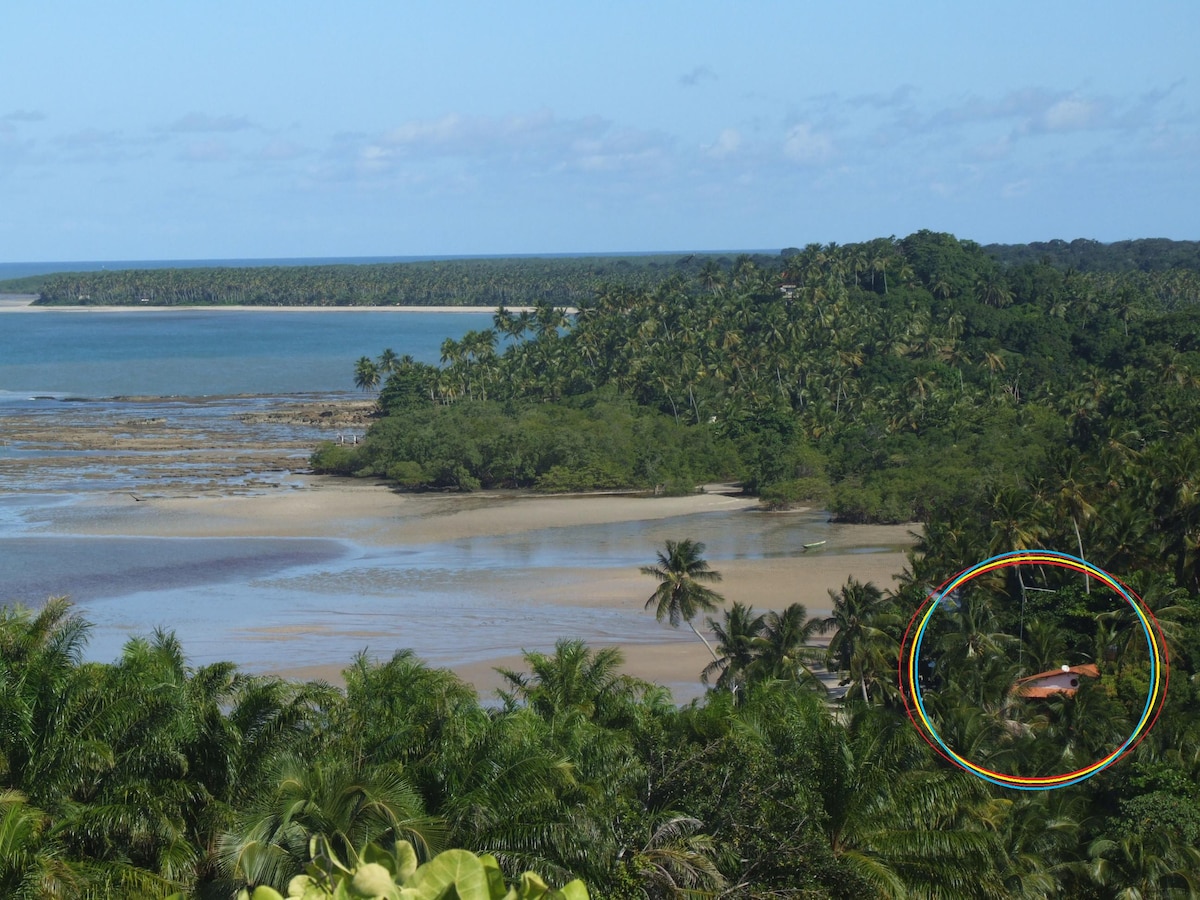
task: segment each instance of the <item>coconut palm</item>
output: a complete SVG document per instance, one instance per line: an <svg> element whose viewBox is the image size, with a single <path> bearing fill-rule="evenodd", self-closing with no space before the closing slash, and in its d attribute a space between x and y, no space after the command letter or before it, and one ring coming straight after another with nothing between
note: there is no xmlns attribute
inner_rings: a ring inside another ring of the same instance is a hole
<svg viewBox="0 0 1200 900"><path fill-rule="evenodd" d="M809 618L806 607L800 603L793 603L781 612L771 611L765 616L756 660L752 666L755 671L767 677L799 681L823 692L824 686L809 665L824 656L824 652L808 645L812 638L820 630L823 620Z"/></svg>
<svg viewBox="0 0 1200 900"><path fill-rule="evenodd" d="M832 605L831 615L817 623L815 631L823 634L833 631L827 654L827 665L834 670L844 672L851 668L851 662L858 653L860 646L889 637L885 629L898 628L903 624L900 616L887 611L882 591L871 582L862 583L851 577L839 591L828 590Z"/></svg>
<svg viewBox="0 0 1200 900"><path fill-rule="evenodd" d="M1088 861L1075 867L1108 896L1125 899L1169 897L1191 898L1200 896L1200 849L1182 845L1160 833L1153 836L1134 834L1116 838L1106 836L1098 838L1088 846Z"/></svg>
<svg viewBox="0 0 1200 900"><path fill-rule="evenodd" d="M645 609L655 608L656 619L661 622L665 617L675 628L683 621L705 645L716 662L718 658L711 645L692 624L692 619L701 612L712 612L725 598L705 586L702 582L719 582L722 577L720 573L712 569L702 555L705 549L705 543L685 539L680 541L666 540L665 551L658 551L658 565L640 567L640 573L658 578L660 585L645 603Z"/></svg>
<svg viewBox="0 0 1200 900"><path fill-rule="evenodd" d="M721 656L706 666L701 675L702 682L707 685L713 675L717 675L715 686L719 689L727 689L736 693L746 682L748 672L757 657L764 623L764 615L755 615L752 607L734 601L731 608L724 612L724 622L720 623L709 616L706 623L717 638L717 648Z"/></svg>
<svg viewBox="0 0 1200 900"><path fill-rule="evenodd" d="M374 390L379 386L381 377L379 366L368 357L363 356L356 362L354 377L356 387L365 392Z"/></svg>
<svg viewBox="0 0 1200 900"><path fill-rule="evenodd" d="M386 348L380 355L377 361L377 367L381 378L385 380L399 368L400 362L400 358L392 348Z"/></svg>

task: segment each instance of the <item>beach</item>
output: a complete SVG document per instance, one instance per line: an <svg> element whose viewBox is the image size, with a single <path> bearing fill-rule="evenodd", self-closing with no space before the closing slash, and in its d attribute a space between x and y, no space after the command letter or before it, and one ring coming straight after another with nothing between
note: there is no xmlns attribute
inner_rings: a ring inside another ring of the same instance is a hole
<svg viewBox="0 0 1200 900"><path fill-rule="evenodd" d="M470 541L517 540L534 534L543 543L559 533L566 547L576 546L588 528L643 528L669 522L683 537L689 521L710 526L722 516L754 529L760 522L778 528L787 518L811 513L766 513L752 499L715 490L685 497L655 498L616 495L551 497L512 492L484 492L470 495L400 494L381 484L303 475L290 489L243 495L168 495L139 500L127 495L95 497L57 513L49 527L82 536L169 539L339 539L380 552L396 547L461 546ZM593 555L573 566L569 549L562 559L491 582L485 569L459 585L474 591L492 592L497 616L510 609L536 624L543 610L546 621L571 622L573 610L593 615L597 609L628 620L638 631L635 640L609 641L604 634L528 632L533 646L546 648L549 639L580 637L595 646L620 646L628 674L669 686L680 700L702 692L697 676L711 658L689 630L658 623L642 606L657 584L634 566L599 565ZM909 526L833 526L825 546L789 557L712 559L723 580L717 587L730 603L738 601L764 611L804 602L811 616L829 613L829 591L839 589L849 576L887 588L906 563L902 548L912 541ZM242 639L296 650L296 665L270 666L270 671L292 678L316 678L336 683L350 660L307 664L302 660L313 639L358 638L380 657L412 640L405 622L381 615L365 629L361 618L340 627L338 615L319 616L308 610L293 622L250 627L238 632ZM502 682L495 667L520 668L522 645L494 648L486 659L476 647L458 662L451 646L434 662L449 666L487 697ZM654 563L655 546L645 547L645 564Z"/></svg>

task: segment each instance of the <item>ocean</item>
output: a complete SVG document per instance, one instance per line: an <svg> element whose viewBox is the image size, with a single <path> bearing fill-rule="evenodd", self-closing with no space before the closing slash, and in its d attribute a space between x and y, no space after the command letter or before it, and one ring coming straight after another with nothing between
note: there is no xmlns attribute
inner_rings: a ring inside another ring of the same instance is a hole
<svg viewBox="0 0 1200 900"><path fill-rule="evenodd" d="M377 357L387 347L425 363L438 363L442 340L493 325L491 312L313 311L136 309L106 312L45 311L0 313L0 404L34 396L98 398L121 396L168 396L191 397L240 394L293 394L352 391L354 363L361 356Z"/></svg>

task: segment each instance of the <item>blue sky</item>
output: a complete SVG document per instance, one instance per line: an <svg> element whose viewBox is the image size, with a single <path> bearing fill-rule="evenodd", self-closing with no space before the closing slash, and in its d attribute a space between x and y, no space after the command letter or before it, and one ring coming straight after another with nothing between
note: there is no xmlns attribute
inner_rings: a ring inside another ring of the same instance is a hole
<svg viewBox="0 0 1200 900"><path fill-rule="evenodd" d="M0 261L212 258L743 249L863 240L929 228L987 243L1071 238L1200 237L1200 2L1177 2L958 2L529 3L278 2L274 0L97 3L7 0L0 7Z"/></svg>

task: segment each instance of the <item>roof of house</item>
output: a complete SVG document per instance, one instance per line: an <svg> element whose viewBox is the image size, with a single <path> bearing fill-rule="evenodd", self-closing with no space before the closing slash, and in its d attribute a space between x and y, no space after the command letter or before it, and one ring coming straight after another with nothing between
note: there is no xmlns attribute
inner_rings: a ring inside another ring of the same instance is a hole
<svg viewBox="0 0 1200 900"><path fill-rule="evenodd" d="M1096 665L1090 663L1078 666L1065 666L1017 679L1013 687L1013 692L1023 697L1044 698L1057 693L1073 694L1077 689L1079 677L1096 678L1101 676Z"/></svg>

